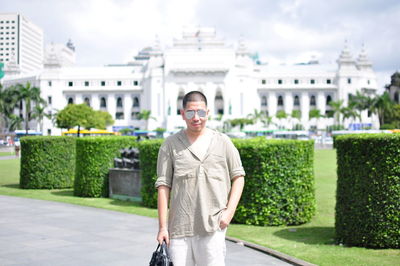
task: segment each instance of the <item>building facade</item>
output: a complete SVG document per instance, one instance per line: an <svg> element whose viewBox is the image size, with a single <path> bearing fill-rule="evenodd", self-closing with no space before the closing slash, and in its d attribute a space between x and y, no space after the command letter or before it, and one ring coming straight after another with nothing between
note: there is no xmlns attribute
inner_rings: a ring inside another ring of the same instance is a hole
<svg viewBox="0 0 400 266"><path fill-rule="evenodd" d="M31 73L36 70L43 68L43 30L21 15L16 13L0 13L0 62L5 63L5 71L26 74Z"/></svg>
<svg viewBox="0 0 400 266"><path fill-rule="evenodd" d="M157 128L164 128L171 132L186 126L179 113L184 94L193 90L200 90L207 96L211 119L208 126L215 128L221 128L226 120L245 117L257 110L263 112L273 119L271 124L267 125L260 123L247 126L247 129L285 128L290 129L299 124L305 129L323 129L334 124L330 102L343 100L345 106L350 96L358 91L374 94L378 90L375 74L363 48L357 59L353 59L346 44L335 65L322 65L317 62L290 66L272 66L255 62L241 40L235 47L218 37L214 28L189 28L184 30L181 38L173 40L172 46L162 49L157 40L153 46L145 48L127 64L98 67L75 67L62 61L61 50L53 49L46 50L44 68L30 75L24 74L6 74L3 82L5 86L28 81L41 88L42 97L48 101L48 111L53 113L63 108L69 103L86 103L95 109L109 112L115 120L114 130L126 127L153 130ZM364 111L361 120L375 128L379 128L378 119ZM55 128L50 120L44 120L43 133L59 135L61 131ZM153 118L147 121L139 120L138 115L141 110L150 110ZM309 119L311 109L317 109L322 114L330 117ZM288 118L280 119L276 117L279 112L287 114ZM294 110L300 115L300 119L291 117ZM345 125L356 122L348 118ZM69 52L74 50L68 46Z"/></svg>

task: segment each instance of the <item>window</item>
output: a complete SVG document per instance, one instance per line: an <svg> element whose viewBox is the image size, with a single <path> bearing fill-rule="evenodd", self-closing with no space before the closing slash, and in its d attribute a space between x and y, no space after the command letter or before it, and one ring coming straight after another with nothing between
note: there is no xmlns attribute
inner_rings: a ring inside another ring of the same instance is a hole
<svg viewBox="0 0 400 266"><path fill-rule="evenodd" d="M73 86L73 82L71 81L69 81L68 84L69 87L72 87Z"/></svg>
<svg viewBox="0 0 400 266"><path fill-rule="evenodd" d="M87 97L84 98L84 103L88 105L90 108L90 99Z"/></svg>
<svg viewBox="0 0 400 266"><path fill-rule="evenodd" d="M124 119L124 113L122 112L116 112L116 115L115 116L117 120L120 120Z"/></svg>
<svg viewBox="0 0 400 266"><path fill-rule="evenodd" d="M315 80L313 79L311 79L310 82L311 84L315 84Z"/></svg>
<svg viewBox="0 0 400 266"><path fill-rule="evenodd" d="M295 79L294 82L294 84L299 84L299 80L297 79Z"/></svg>
<svg viewBox="0 0 400 266"><path fill-rule="evenodd" d="M68 104L73 104L74 102L73 98L71 96L68 100Z"/></svg>
<svg viewBox="0 0 400 266"><path fill-rule="evenodd" d="M133 107L140 107L140 106L139 98L138 97L134 97L133 102Z"/></svg>
<svg viewBox="0 0 400 266"><path fill-rule="evenodd" d="M85 81L84 83L84 87L85 85L86 87L89 86L89 81Z"/></svg>
<svg viewBox="0 0 400 266"><path fill-rule="evenodd" d="M48 104L51 105L52 103L52 97L50 96L48 96Z"/></svg>
<svg viewBox="0 0 400 266"><path fill-rule="evenodd" d="M370 80L367 80L367 84L370 85Z"/></svg>
<svg viewBox="0 0 400 266"><path fill-rule="evenodd" d="M348 84L351 84L351 78L348 78L347 81Z"/></svg>
<svg viewBox="0 0 400 266"><path fill-rule="evenodd" d="M266 96L262 96L261 102L261 106L267 106L267 97Z"/></svg>
<svg viewBox="0 0 400 266"><path fill-rule="evenodd" d="M282 84L282 79L278 79L278 84Z"/></svg>
<svg viewBox="0 0 400 266"><path fill-rule="evenodd" d="M332 98L329 94L326 99L326 105L329 105L332 100Z"/></svg>
<svg viewBox="0 0 400 266"><path fill-rule="evenodd" d="M138 81L133 81L133 85L136 86L138 86Z"/></svg>
<svg viewBox="0 0 400 266"><path fill-rule="evenodd" d="M100 102L100 108L106 108L107 106L106 100L105 97L101 97Z"/></svg>
<svg viewBox="0 0 400 266"><path fill-rule="evenodd" d="M123 106L122 99L123 98L119 97L117 99L117 108L122 108Z"/></svg>
<svg viewBox="0 0 400 266"><path fill-rule="evenodd" d="M280 94L280 96L278 96L278 106L283 106L284 104L283 98Z"/></svg>
<svg viewBox="0 0 400 266"><path fill-rule="evenodd" d="M105 86L106 82L105 81L101 81L101 86Z"/></svg>
<svg viewBox="0 0 400 266"><path fill-rule="evenodd" d="M52 85L52 81L48 81L48 86L51 87Z"/></svg>
<svg viewBox="0 0 400 266"><path fill-rule="evenodd" d="M122 81L117 81L117 86L121 86L122 85Z"/></svg>
<svg viewBox="0 0 400 266"><path fill-rule="evenodd" d="M299 96L297 95L295 95L294 100L294 106L300 106Z"/></svg>
<svg viewBox="0 0 400 266"><path fill-rule="evenodd" d="M312 95L310 99L310 105L312 106L316 106L316 100L315 95Z"/></svg>
<svg viewBox="0 0 400 266"><path fill-rule="evenodd" d="M331 79L327 79L326 82L327 84L331 84Z"/></svg>
<svg viewBox="0 0 400 266"><path fill-rule="evenodd" d="M260 82L264 85L266 84L266 80L264 79Z"/></svg>
<svg viewBox="0 0 400 266"><path fill-rule="evenodd" d="M132 112L131 115L131 120L137 120L139 116L139 112Z"/></svg>

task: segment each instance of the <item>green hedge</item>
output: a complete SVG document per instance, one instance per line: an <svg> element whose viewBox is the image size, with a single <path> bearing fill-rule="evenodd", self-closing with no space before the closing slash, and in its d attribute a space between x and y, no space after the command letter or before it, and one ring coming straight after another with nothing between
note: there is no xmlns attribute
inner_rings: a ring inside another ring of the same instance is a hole
<svg viewBox="0 0 400 266"><path fill-rule="evenodd" d="M74 185L74 195L84 197L108 197L108 176L109 168L113 168L113 158L120 157L120 149L130 147L137 147L136 137L114 136L109 136L107 137L90 137L78 138L76 141L76 150L77 154L76 159L76 175Z"/></svg>
<svg viewBox="0 0 400 266"><path fill-rule="evenodd" d="M141 191L142 201L143 205L149 207L153 208L157 208L157 191L155 188L155 184L157 177L157 162L158 152L160 147L163 142L163 139L158 139L154 140L148 140L139 142L139 154L141 174L142 175L141 180Z"/></svg>
<svg viewBox="0 0 400 266"><path fill-rule="evenodd" d="M337 137L336 141L338 173L336 204L336 218L335 222L336 240L340 243L351 246L359 246L377 248L400 248L400 134L358 134Z"/></svg>
<svg viewBox="0 0 400 266"><path fill-rule="evenodd" d="M20 187L27 189L44 189L67 188L72 187L75 174L75 138L71 137L35 136L37 137L21 137L21 154Z"/></svg>
<svg viewBox="0 0 400 266"><path fill-rule="evenodd" d="M313 141L268 141L260 139L233 141L241 155L242 162L246 172L245 186L243 194L234 219L240 223L262 225L301 224L309 221L315 212L314 180L313 167L313 155L314 147ZM163 141L158 140L154 141L144 141L139 144L142 175L142 196L144 205L155 208L157 204L157 192L154 186L156 179L156 168L158 151Z"/></svg>
<svg viewBox="0 0 400 266"><path fill-rule="evenodd" d="M313 163L314 149L314 143L312 140L308 141L284 140L265 140L263 137L249 140L234 140L234 144L238 148L244 168L246 173L244 190L233 221L240 223L258 225L295 225L305 223L310 221L315 212L315 196Z"/></svg>

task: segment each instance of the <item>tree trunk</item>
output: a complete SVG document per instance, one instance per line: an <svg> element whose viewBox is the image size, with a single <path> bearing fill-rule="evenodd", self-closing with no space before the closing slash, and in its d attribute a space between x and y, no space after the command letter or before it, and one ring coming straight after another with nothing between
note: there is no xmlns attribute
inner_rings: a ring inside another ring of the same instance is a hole
<svg viewBox="0 0 400 266"><path fill-rule="evenodd" d="M78 125L77 137L81 136L80 135L80 125Z"/></svg>

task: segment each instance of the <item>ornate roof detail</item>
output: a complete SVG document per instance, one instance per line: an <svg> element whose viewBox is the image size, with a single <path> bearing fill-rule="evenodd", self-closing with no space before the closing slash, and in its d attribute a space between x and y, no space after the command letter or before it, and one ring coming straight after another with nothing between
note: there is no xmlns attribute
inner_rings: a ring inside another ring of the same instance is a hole
<svg viewBox="0 0 400 266"><path fill-rule="evenodd" d="M357 59L357 66L361 69L372 68L372 64L368 58L367 53L366 53L364 44L363 43L361 51Z"/></svg>

